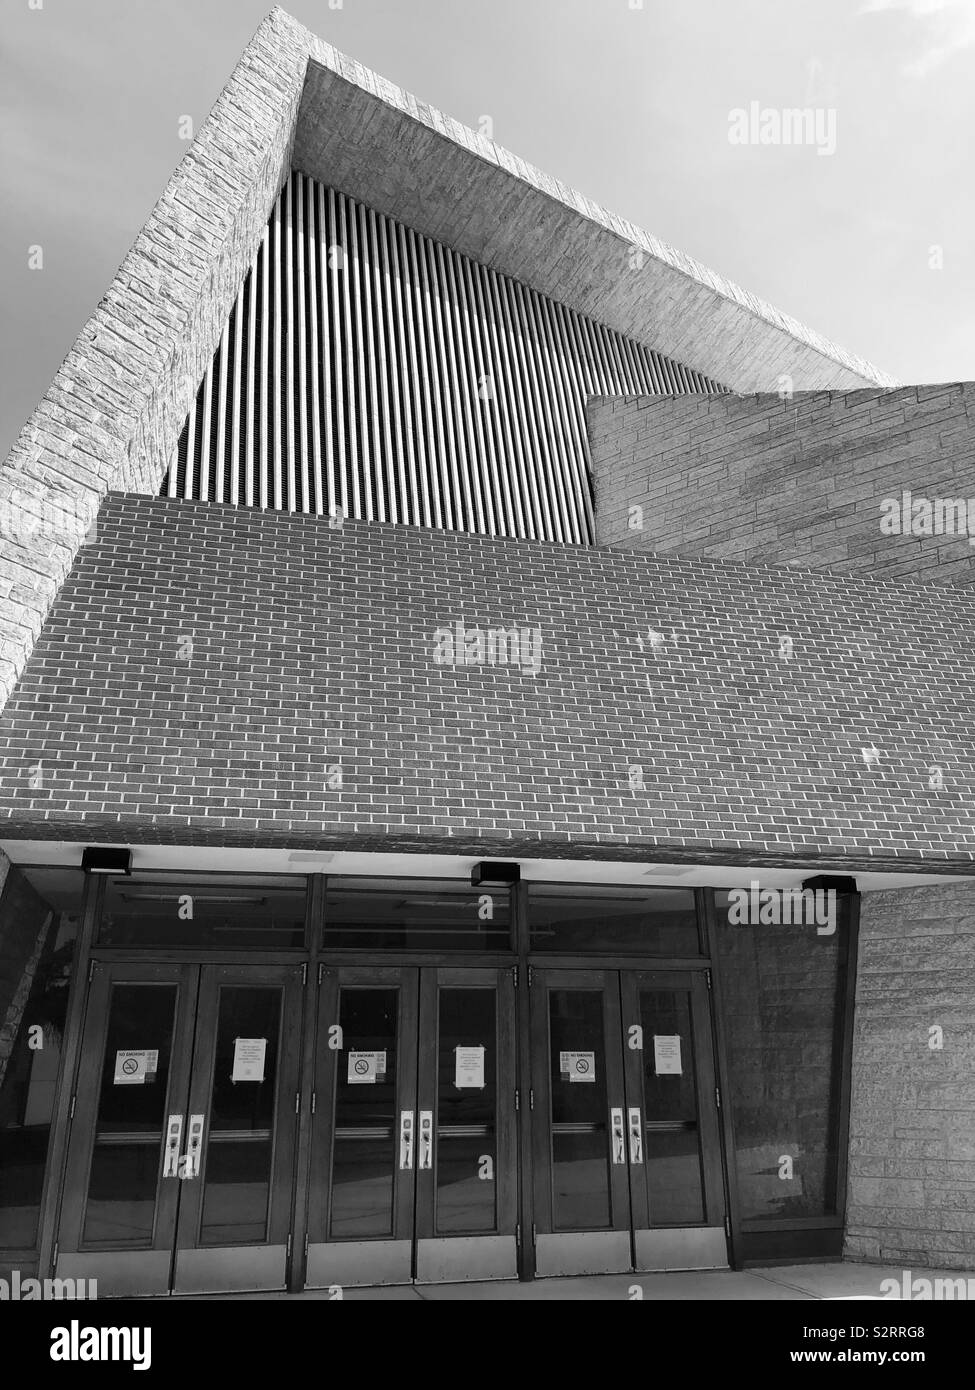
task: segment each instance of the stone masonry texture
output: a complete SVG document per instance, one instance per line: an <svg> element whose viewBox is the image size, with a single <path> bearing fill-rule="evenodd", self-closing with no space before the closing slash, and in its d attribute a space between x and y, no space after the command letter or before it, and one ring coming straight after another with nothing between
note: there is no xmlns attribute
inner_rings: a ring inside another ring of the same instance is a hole
<svg viewBox="0 0 975 1390"><path fill-rule="evenodd" d="M867 894L862 897L852 1089L846 1257L915 1267L975 1270L975 884L962 882Z"/></svg>
<svg viewBox="0 0 975 1390"><path fill-rule="evenodd" d="M632 857L740 852L766 863L796 859L971 870L975 857L974 592L641 555L357 522L332 530L323 518L113 493L102 509L96 542L82 550L0 725L0 828L5 836L442 850ZM536 630L542 662L436 665L436 631L460 620L468 627Z"/></svg>
<svg viewBox="0 0 975 1390"><path fill-rule="evenodd" d="M11 689L105 493L112 487L155 494L172 455L188 410L218 340L241 281L253 259L271 209L290 164L291 140L308 58L287 17L277 10L262 24L101 301L0 470L0 707Z"/></svg>
<svg viewBox="0 0 975 1390"><path fill-rule="evenodd" d="M771 395L596 398L587 405L595 485L597 545L619 549L797 567L897 580L975 584L975 548L965 534L882 534L881 503L888 498L966 499L970 534L975 537L975 383L957 383L878 390L799 392L786 401Z"/></svg>
<svg viewBox="0 0 975 1390"><path fill-rule="evenodd" d="M488 264L500 262L483 237L501 227L509 273L518 274L522 246L530 251L524 270L555 277L551 289L596 294L595 308L643 341L655 326L649 342L737 388L754 389L787 370L806 387L892 380L731 284L406 93L317 38L277 7L263 21L106 292L0 469L0 708L15 683L55 597L109 489L155 494L172 459L187 412L264 231L275 198L292 164L397 216L412 208L421 222L437 206L441 238L466 251L465 235L483 247Z"/></svg>

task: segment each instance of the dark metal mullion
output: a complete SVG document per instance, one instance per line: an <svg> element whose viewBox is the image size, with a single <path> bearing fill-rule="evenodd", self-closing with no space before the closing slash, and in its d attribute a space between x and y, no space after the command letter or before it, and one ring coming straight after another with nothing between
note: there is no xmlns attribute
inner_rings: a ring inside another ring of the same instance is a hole
<svg viewBox="0 0 975 1390"><path fill-rule="evenodd" d="M312 873L307 880L305 943L308 953L306 978L303 993L303 1015L300 1045L298 1125L294 1149L293 1200L291 1223L293 1239L290 1265L286 1272L288 1292L296 1292L304 1286L306 1275L305 1243L310 1216L311 1160L313 1121L311 1103L316 1081L317 1024L319 1009L318 965L323 933L325 875Z"/></svg>
<svg viewBox="0 0 975 1390"><path fill-rule="evenodd" d="M852 1080L852 1059L858 961L860 894L855 893L848 896L847 930L848 934L847 953L843 975L845 989L841 1038L840 1057L834 1060L834 1077L839 1070L839 1096L836 1137L835 1214L845 1229L848 1180L848 1152L850 1125Z"/></svg>
<svg viewBox="0 0 975 1390"><path fill-rule="evenodd" d="M535 1122L530 1107L534 1078L532 1068L530 974L529 960L530 933L528 911L529 885L520 880L511 891L511 911L513 931L513 944L518 954L517 974L518 987L515 993L516 1015L516 1038L515 1079L520 1103L517 1117L518 1189L517 1207L521 1238L517 1251L519 1280L527 1282L534 1279L536 1266L533 1233L535 1219L533 1171L533 1126Z"/></svg>
<svg viewBox="0 0 975 1390"><path fill-rule="evenodd" d="M711 998L711 1017L717 1082L722 1099L719 1115L719 1126L723 1144L723 1171L729 1234L729 1263L733 1269L743 1268L743 1246L737 1164L737 1147L735 1138L731 1080L721 990L721 976L713 889L698 887L694 889L699 923L703 928L705 946L710 958Z"/></svg>
<svg viewBox="0 0 975 1390"><path fill-rule="evenodd" d="M69 984L61 1061L55 1088L56 1098L52 1116L38 1232L38 1270L42 1277L54 1274L53 1254L61 1217L70 1123L70 1103L77 1081L88 989L88 978L95 927L100 915L105 889L105 879L87 874L81 920L76 945L76 956Z"/></svg>

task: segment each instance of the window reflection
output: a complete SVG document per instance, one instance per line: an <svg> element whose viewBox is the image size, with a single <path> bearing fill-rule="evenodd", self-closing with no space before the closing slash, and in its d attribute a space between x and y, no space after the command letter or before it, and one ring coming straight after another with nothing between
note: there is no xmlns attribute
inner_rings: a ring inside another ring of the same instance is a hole
<svg viewBox="0 0 975 1390"><path fill-rule="evenodd" d="M615 952L652 955L697 956L700 951L695 895L692 889L627 886L530 884L528 895L531 950L570 953Z"/></svg>
<svg viewBox="0 0 975 1390"><path fill-rule="evenodd" d="M0 1073L0 1249L33 1249L36 1244L42 1191L67 1010L67 998L75 943L83 906L84 876L80 870L10 867L0 901L0 940L3 944L3 967L0 973Z"/></svg>
<svg viewBox="0 0 975 1390"><path fill-rule="evenodd" d="M838 897L838 928L830 934L819 933L815 924L784 925L729 922L728 892L716 892L717 946L734 1115L740 1201L744 1219L779 1219L835 1215L838 1160L839 1095L843 1060L843 1022L848 950L848 898ZM792 1177L780 1177L783 1155L792 1159Z"/></svg>

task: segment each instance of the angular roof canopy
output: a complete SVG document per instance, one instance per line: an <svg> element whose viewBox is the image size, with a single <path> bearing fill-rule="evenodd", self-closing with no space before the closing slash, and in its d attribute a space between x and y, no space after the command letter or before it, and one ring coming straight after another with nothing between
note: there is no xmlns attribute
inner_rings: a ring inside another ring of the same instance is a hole
<svg viewBox="0 0 975 1390"><path fill-rule="evenodd" d="M735 286L387 82L317 38L280 8L263 21L98 306L0 469L0 512L16 519L0 536L0 706L12 688L103 497L111 489L155 494L175 453L186 416L262 238L276 198L291 165L539 290L741 391L774 390L786 375L795 390L895 384L891 379ZM76 520L70 527L50 520L64 513Z"/></svg>
<svg viewBox="0 0 975 1390"><path fill-rule="evenodd" d="M532 287L741 391L777 390L779 376L792 376L794 389L896 384L894 379L746 291L479 134L424 103L303 30L308 47L307 74L296 126L293 167ZM271 19L295 23L276 9Z"/></svg>

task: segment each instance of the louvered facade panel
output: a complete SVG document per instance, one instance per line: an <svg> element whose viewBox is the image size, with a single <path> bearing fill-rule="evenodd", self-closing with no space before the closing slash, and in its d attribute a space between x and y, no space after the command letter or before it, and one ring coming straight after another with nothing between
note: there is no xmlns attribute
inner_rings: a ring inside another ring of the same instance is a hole
<svg viewBox="0 0 975 1390"><path fill-rule="evenodd" d="M343 195L295 171L283 188L186 423L162 491L176 497L576 544L593 543L592 486L584 407L588 395L721 391L720 384Z"/></svg>

